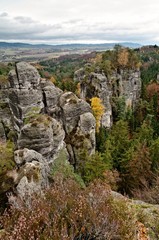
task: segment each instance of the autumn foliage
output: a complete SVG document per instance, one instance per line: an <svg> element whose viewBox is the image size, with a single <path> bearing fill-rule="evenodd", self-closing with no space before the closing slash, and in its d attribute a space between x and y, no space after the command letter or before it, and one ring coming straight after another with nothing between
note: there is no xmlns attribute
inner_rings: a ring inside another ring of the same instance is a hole
<svg viewBox="0 0 159 240"><path fill-rule="evenodd" d="M118 54L118 62L120 66L126 67L128 63L129 58L128 60L129 53L127 49L125 48L124 48L120 50Z"/></svg>
<svg viewBox="0 0 159 240"><path fill-rule="evenodd" d="M125 200L113 200L107 185L99 181L92 183L88 188L82 189L75 182L70 179L64 182L63 182L59 176L53 186L42 196L34 196L30 202L30 206L26 206L24 202L18 208L11 207L0 219L1 227L4 229L3 234L3 240L29 240L33 239L54 240L67 240L90 239L118 239L133 240L135 232L135 223L133 211L126 204Z"/></svg>
<svg viewBox="0 0 159 240"><path fill-rule="evenodd" d="M102 100L101 99L97 97L93 97L91 100L91 106L93 113L94 116L96 120L96 131L99 132L101 118L104 112L104 108L105 109L102 103Z"/></svg>

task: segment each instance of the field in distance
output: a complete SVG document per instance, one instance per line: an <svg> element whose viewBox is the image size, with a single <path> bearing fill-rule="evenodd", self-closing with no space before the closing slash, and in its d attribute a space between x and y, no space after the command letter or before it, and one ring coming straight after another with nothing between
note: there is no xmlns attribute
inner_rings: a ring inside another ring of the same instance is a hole
<svg viewBox="0 0 159 240"><path fill-rule="evenodd" d="M77 44L55 45L48 45L42 44L36 45L21 43L12 43L0 42L0 62L14 62L23 61L36 62L50 59L54 58L58 58L60 56L74 54L84 54L89 53L93 51L102 51L110 49L112 49L116 43L94 44ZM135 43L119 43L125 46L133 48L140 47L140 45Z"/></svg>

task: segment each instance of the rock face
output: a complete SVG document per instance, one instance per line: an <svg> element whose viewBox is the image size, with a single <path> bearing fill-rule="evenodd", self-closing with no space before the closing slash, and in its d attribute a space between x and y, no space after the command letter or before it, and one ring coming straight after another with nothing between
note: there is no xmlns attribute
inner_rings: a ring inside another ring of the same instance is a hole
<svg viewBox="0 0 159 240"><path fill-rule="evenodd" d="M17 183L17 187L16 187L18 195L23 198L27 197L25 196L29 196L34 192L42 191L41 190L41 188L45 188L49 185L48 181L48 177L49 169L46 159L39 153L33 150L30 150L26 148L20 150L16 150L14 154L14 159L17 165L17 166L21 166L17 172L17 178L15 179Z"/></svg>
<svg viewBox="0 0 159 240"><path fill-rule="evenodd" d="M68 92L61 95L60 100L61 116L66 135L65 141L66 143L68 152L70 156L70 159L71 163L75 165L78 164L78 154L81 150L86 149L90 155L91 154L94 153L95 149L95 119L91 113L91 109L89 104L83 100L79 99L76 95L71 92Z"/></svg>
<svg viewBox="0 0 159 240"><path fill-rule="evenodd" d="M17 126L17 128L21 128L23 124L23 120L30 114L35 113L40 113L44 107L42 92L40 86L40 76L36 69L32 66L30 64L23 62L21 62L16 64L15 70L13 70L9 73L9 77L10 87L8 95L9 99L9 103L10 107L14 121Z"/></svg>
<svg viewBox="0 0 159 240"><path fill-rule="evenodd" d="M113 95L119 97L124 97L126 105L126 107L135 107L135 106L137 102L140 97L141 91L141 85L140 72L139 70L135 70L127 69L125 70L120 70L120 73L114 72L110 78L111 86L113 91Z"/></svg>
<svg viewBox="0 0 159 240"><path fill-rule="evenodd" d="M1 82L0 85L0 139L4 140L5 141L10 130L13 130L12 119L11 112L8 101L8 92L9 82L6 80L5 82Z"/></svg>
<svg viewBox="0 0 159 240"><path fill-rule="evenodd" d="M104 127L110 128L113 122L112 113L112 106L113 98L124 98L126 108L129 107L133 108L136 104L140 96L141 90L141 86L140 71L136 70L120 70L120 72L114 71L108 78L104 73L104 72L97 69L96 72L92 72L88 73L85 68L82 68L76 71L74 76L74 80L80 82L80 97L85 100L90 99L93 97L97 97L101 99L105 109L104 113L101 120L101 125Z"/></svg>
<svg viewBox="0 0 159 240"><path fill-rule="evenodd" d="M80 99L71 92L64 93L52 83L44 79L41 79L39 74L35 68L29 64L24 62L16 63L15 69L9 73L9 82L7 81L0 90L0 111L1 115L0 128L0 140L6 141L9 138L14 141L16 149L17 149L14 153L14 160L16 164L16 168L12 171L10 171L8 177L13 180L16 187L16 192L20 197L24 198L34 192L41 191L41 189L48 186L48 176L50 167L63 149L66 151L70 161L75 167L78 163L78 157L80 152L84 147L91 155L95 150L95 120L91 112L90 104Z"/></svg>
<svg viewBox="0 0 159 240"><path fill-rule="evenodd" d="M22 149L26 147L30 149L32 149L40 153L46 158L47 158L49 162L53 160L56 153L65 147L64 142L65 133L60 123L58 122L54 119L48 116L42 115L35 118L29 123L23 126L20 133L17 144L19 149Z"/></svg>

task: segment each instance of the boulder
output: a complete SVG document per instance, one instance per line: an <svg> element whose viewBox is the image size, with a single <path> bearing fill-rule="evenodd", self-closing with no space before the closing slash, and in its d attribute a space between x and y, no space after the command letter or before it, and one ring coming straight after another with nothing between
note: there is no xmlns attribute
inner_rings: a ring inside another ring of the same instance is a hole
<svg viewBox="0 0 159 240"><path fill-rule="evenodd" d="M40 115L30 120L30 123L27 124L22 127L17 143L19 149L24 148L32 149L40 153L50 161L54 158L54 154L56 154L60 149L64 147L64 142L63 142L65 135L64 131L60 123L50 117L46 115Z"/></svg>
<svg viewBox="0 0 159 240"><path fill-rule="evenodd" d="M39 86L40 80L40 76L38 72L35 67L34 67L28 63L24 62L20 62L16 64L15 69L15 70L10 71L9 76L9 80L11 88L20 89L37 89Z"/></svg>
<svg viewBox="0 0 159 240"><path fill-rule="evenodd" d="M80 152L84 149L88 151L88 155L94 153L95 149L95 119L91 112L91 109L89 104L83 100L78 98L76 95L71 92L67 92L60 96L60 99L61 116L63 124L63 125L66 135L65 140L69 154L71 163L75 165L78 165L78 160Z"/></svg>
<svg viewBox="0 0 159 240"><path fill-rule="evenodd" d="M82 114L87 112L91 112L91 108L89 104L83 100L78 98L76 95L71 92L67 92L60 96L59 104L62 112L62 119L66 134L69 134L77 127L80 116Z"/></svg>
<svg viewBox="0 0 159 240"><path fill-rule="evenodd" d="M51 116L55 118L58 118L58 113L60 110L58 105L60 96L63 92L62 90L54 86L54 84L50 84L48 85L43 87L42 90L44 102L45 108L45 112L49 114Z"/></svg>
<svg viewBox="0 0 159 240"><path fill-rule="evenodd" d="M22 197L22 198L34 192L38 192L39 193L43 189L49 186L48 179L48 175L50 171L50 169L47 160L39 153L33 150L30 150L26 148L14 151L14 159L18 167L16 179L16 185L17 183L16 189L18 196Z"/></svg>

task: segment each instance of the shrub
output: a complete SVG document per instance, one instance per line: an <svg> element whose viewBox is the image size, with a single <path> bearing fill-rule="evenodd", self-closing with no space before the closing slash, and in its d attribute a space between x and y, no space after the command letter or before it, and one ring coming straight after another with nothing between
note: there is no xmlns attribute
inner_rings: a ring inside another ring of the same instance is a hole
<svg viewBox="0 0 159 240"><path fill-rule="evenodd" d="M65 150L61 150L58 156L55 160L52 167L50 175L50 178L55 181L56 181L56 179L59 175L61 176L63 180L72 179L76 181L81 187L85 187L85 185L82 179L78 174L74 172L74 168L73 167L68 161L68 157Z"/></svg>
<svg viewBox="0 0 159 240"><path fill-rule="evenodd" d="M5 185L3 177L4 179L5 177L7 172L11 170L15 167L15 163L13 157L13 143L10 142L4 143L1 142L0 145L0 182L1 188L3 188L2 185L4 186ZM1 193L1 189L0 191Z"/></svg>
<svg viewBox="0 0 159 240"><path fill-rule="evenodd" d="M104 172L108 169L110 168L109 163L104 161L104 160L101 154L96 151L96 153L89 156L86 150L82 150L79 156L78 167L76 170L78 174L80 174L82 178L87 185L91 182L96 179L103 179L104 181Z"/></svg>
<svg viewBox="0 0 159 240"><path fill-rule="evenodd" d="M127 206L126 202L122 200L113 200L106 185L99 181L93 183L86 189L82 190L77 183L70 179L65 180L67 181L61 181L54 183L51 189L47 190L43 196L33 196L32 205L29 209L24 205L19 209L12 208L1 217L0 222L3 228L4 240L28 240L32 239L51 240L66 240L89 239L95 239L99 240L106 239L110 240L115 238L127 240L133 240L135 235L135 219L133 210Z"/></svg>
<svg viewBox="0 0 159 240"><path fill-rule="evenodd" d="M3 209L7 200L6 197L6 193L12 186L13 188L13 179L8 175L9 171L13 170L15 166L15 163L13 157L13 143L9 142L6 143L0 142L0 211L3 211Z"/></svg>

